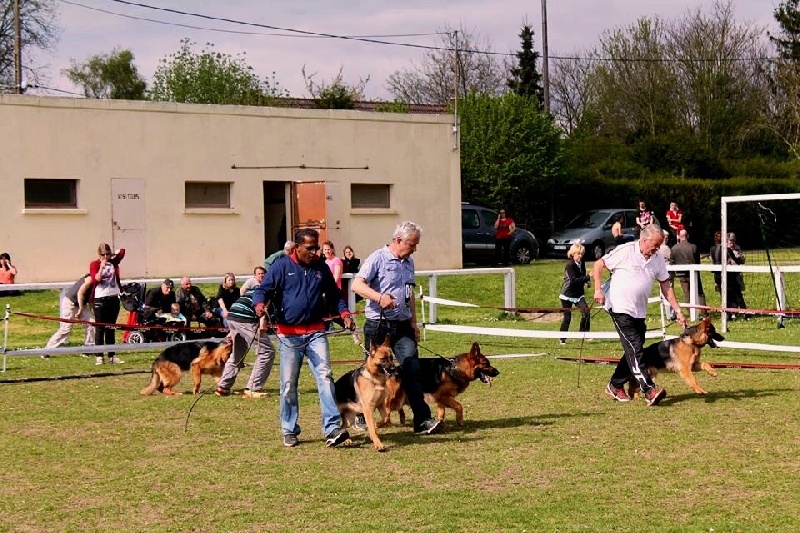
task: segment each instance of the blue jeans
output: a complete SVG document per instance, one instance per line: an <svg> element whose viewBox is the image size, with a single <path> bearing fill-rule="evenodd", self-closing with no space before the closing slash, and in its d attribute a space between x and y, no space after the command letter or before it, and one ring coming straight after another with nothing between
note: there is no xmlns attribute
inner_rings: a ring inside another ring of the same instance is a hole
<svg viewBox="0 0 800 533"><path fill-rule="evenodd" d="M301 429L298 423L299 411L297 390L300 371L304 355L308 360L309 367L316 382L319 395L322 418L322 430L325 437L341 426L341 416L336 401L327 338L322 330L313 333L292 335L278 334L280 354L280 394L281 398L280 411L281 427L283 434L300 435Z"/></svg>

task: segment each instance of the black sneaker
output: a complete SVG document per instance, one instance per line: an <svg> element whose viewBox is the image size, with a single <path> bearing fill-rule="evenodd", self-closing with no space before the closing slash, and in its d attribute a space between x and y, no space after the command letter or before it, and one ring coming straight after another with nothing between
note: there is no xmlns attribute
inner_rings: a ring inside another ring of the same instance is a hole
<svg viewBox="0 0 800 533"><path fill-rule="evenodd" d="M285 434L283 437L283 445L286 447L294 447L298 445L299 441L297 436L293 434Z"/></svg>
<svg viewBox="0 0 800 533"><path fill-rule="evenodd" d="M415 433L426 434L434 434L442 432L444 428L443 420L431 418L429 418L419 427L415 429Z"/></svg>
<svg viewBox="0 0 800 533"><path fill-rule="evenodd" d="M349 433L345 430L340 428L333 431L326 436L326 447L336 447L344 442L350 438Z"/></svg>
<svg viewBox="0 0 800 533"><path fill-rule="evenodd" d="M360 431L367 431L367 426L364 414L357 414L354 421L352 425L353 429Z"/></svg>

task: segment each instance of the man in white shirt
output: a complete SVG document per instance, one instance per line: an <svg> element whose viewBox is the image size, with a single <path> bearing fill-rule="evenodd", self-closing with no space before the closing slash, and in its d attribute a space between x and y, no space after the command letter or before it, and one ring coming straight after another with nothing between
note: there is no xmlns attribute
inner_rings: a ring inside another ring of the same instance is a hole
<svg viewBox="0 0 800 533"><path fill-rule="evenodd" d="M669 281L669 276L664 258L657 252L665 239L660 228L650 224L642 229L639 240L619 246L595 262L592 274L596 289L594 295L595 301L604 306L609 313L620 337L624 354L617 366L605 391L608 396L617 401L626 402L631 399L624 390L625 384L632 378L637 380L649 406L655 406L666 397L666 390L656 386L646 368L640 366L645 338L647 301L652 289L653 281L658 281L662 293L676 313L678 323L685 328L686 321ZM603 292L603 269L612 272L607 295Z"/></svg>

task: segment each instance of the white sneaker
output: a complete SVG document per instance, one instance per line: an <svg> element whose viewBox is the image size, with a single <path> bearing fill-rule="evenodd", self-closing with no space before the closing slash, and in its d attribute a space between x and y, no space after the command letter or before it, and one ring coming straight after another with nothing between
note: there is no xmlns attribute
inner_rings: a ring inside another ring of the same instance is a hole
<svg viewBox="0 0 800 533"><path fill-rule="evenodd" d="M117 357L110 357L109 359L109 363L112 364L123 364L125 361L122 360Z"/></svg>
<svg viewBox="0 0 800 533"><path fill-rule="evenodd" d="M97 366L104 364L104 358L101 356L97 356L95 359L95 365L99 365Z"/></svg>

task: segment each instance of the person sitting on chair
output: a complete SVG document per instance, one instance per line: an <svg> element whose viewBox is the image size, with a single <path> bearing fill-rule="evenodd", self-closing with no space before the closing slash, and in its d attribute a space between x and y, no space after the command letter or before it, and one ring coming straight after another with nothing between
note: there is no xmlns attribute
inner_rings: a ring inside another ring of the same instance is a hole
<svg viewBox="0 0 800 533"><path fill-rule="evenodd" d="M176 300L180 307L181 313L187 318L187 324L193 320L207 327L213 327L219 325L213 315L210 304L198 287L192 285L190 277L182 277L180 283L180 287L176 292Z"/></svg>
<svg viewBox="0 0 800 533"><path fill-rule="evenodd" d="M145 295L144 303L142 309L142 321L146 321L155 317L157 313L169 313L172 305L176 302L176 296L173 290L174 284L172 280L168 278L162 282L160 286L148 290Z"/></svg>

